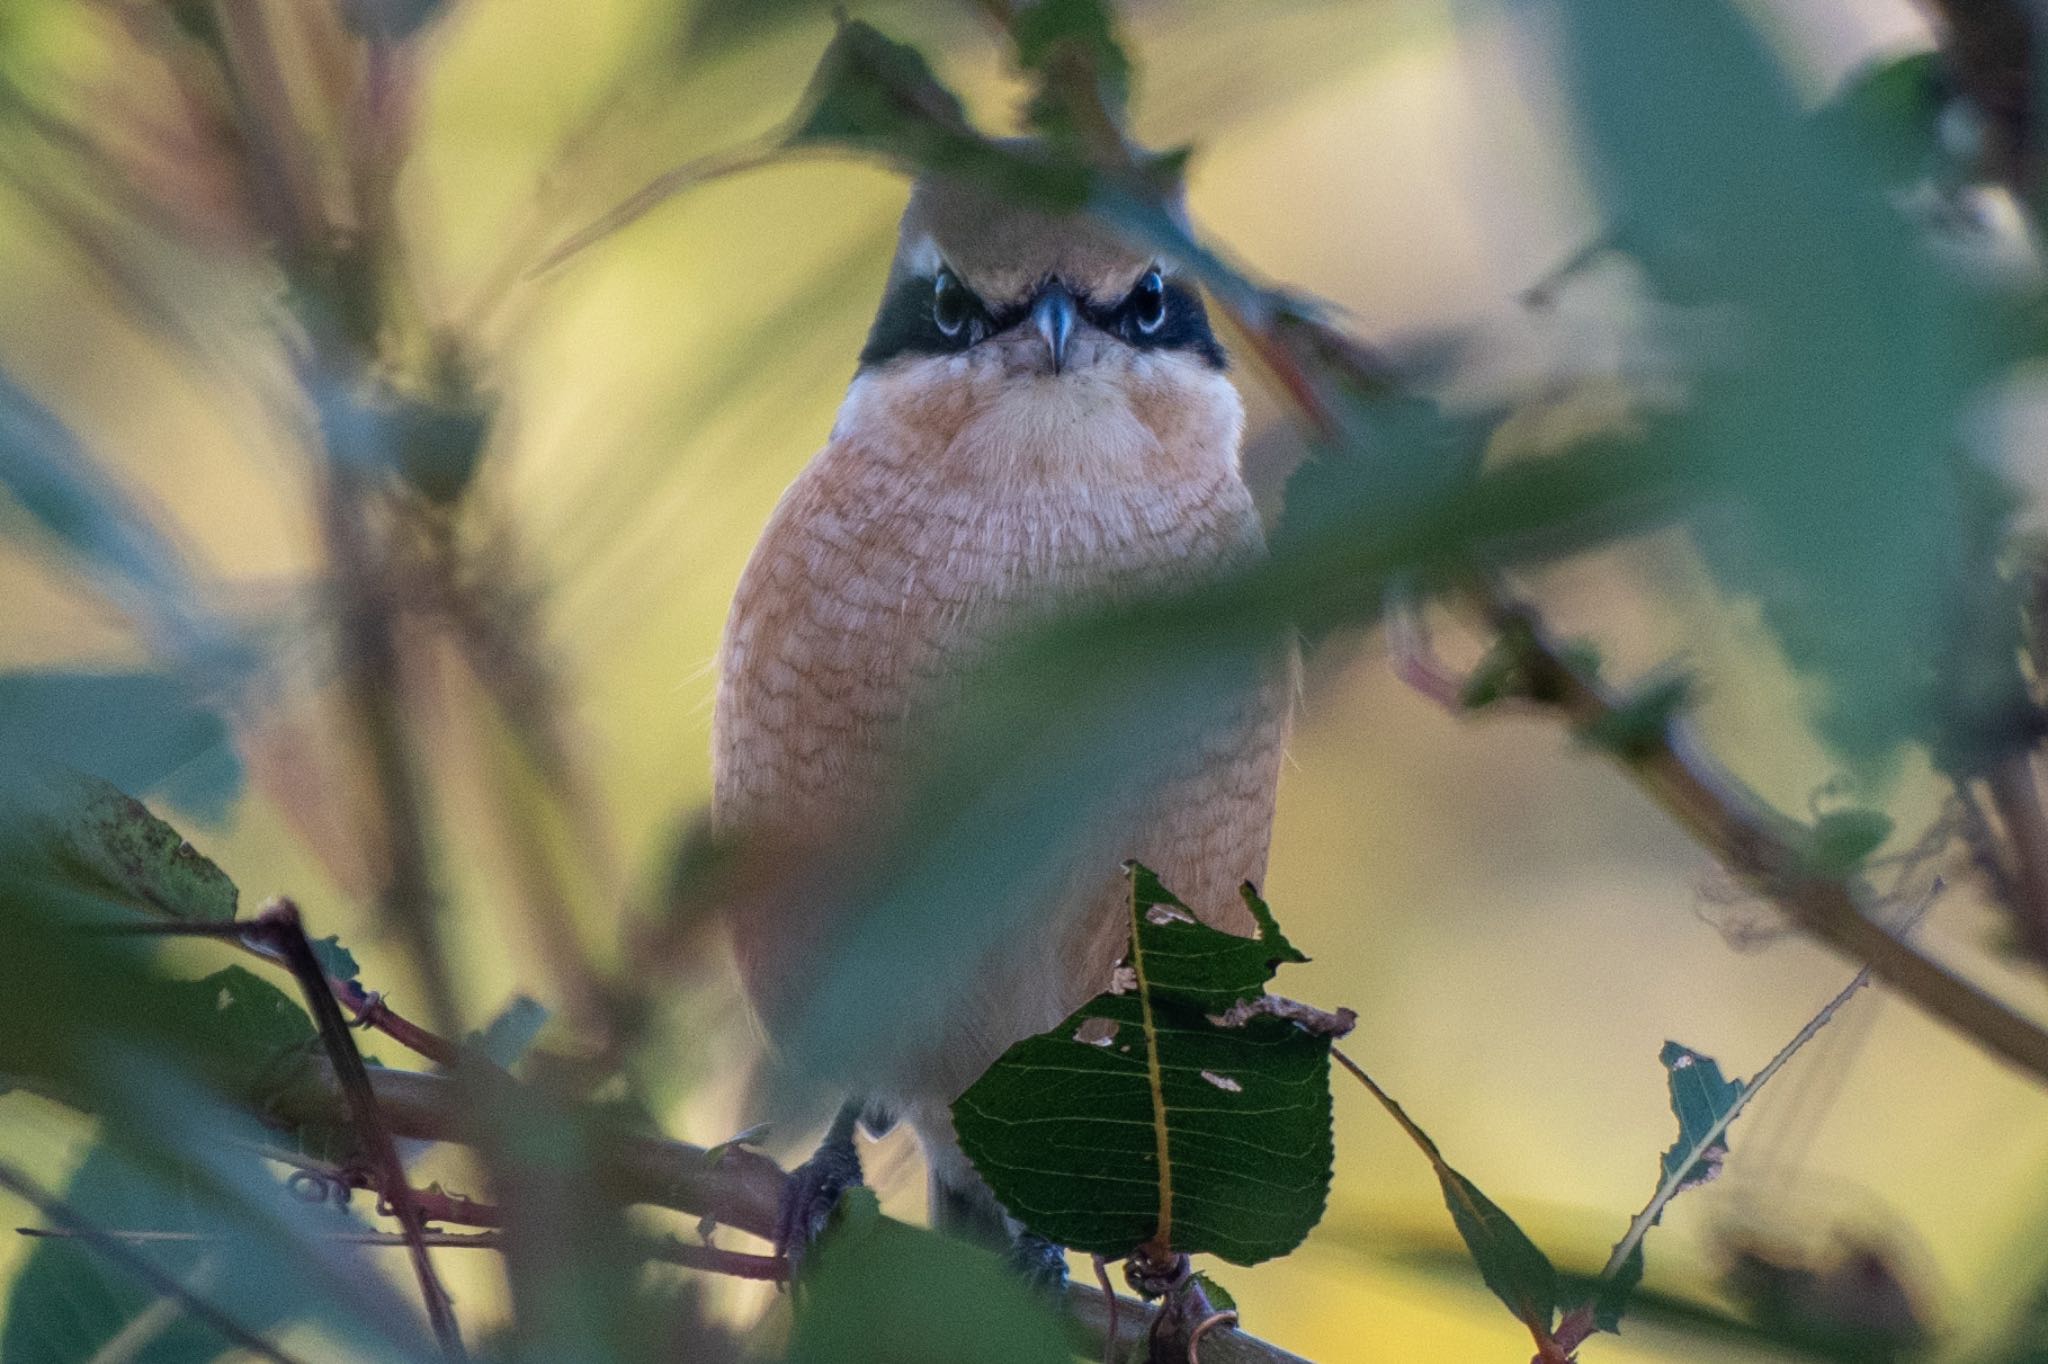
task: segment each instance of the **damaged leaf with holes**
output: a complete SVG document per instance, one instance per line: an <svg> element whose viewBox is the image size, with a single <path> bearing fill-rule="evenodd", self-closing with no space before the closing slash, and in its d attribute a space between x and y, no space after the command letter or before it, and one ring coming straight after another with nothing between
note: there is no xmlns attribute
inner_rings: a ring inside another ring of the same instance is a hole
<svg viewBox="0 0 2048 1364"><path fill-rule="evenodd" d="M1242 892L1260 935L1246 939L1206 926L1148 868L1130 865L1133 940L1112 991L1094 998L1053 1030L1014 1045L953 1107L961 1147L1010 1213L1032 1231L1078 1251L1121 1259L1146 1244L1249 1264L1290 1252L1323 1215L1333 1163L1329 1061L1331 1041L1349 1022L1264 993L1280 964L1304 961L1249 885Z"/></svg>

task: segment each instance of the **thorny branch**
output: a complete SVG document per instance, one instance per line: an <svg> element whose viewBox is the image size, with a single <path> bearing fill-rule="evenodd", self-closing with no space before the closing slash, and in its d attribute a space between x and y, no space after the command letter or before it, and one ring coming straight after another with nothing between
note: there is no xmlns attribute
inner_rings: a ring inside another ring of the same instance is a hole
<svg viewBox="0 0 2048 1364"><path fill-rule="evenodd" d="M591 1137L598 1154L597 1177L606 1194L622 1201L681 1212L764 1239L772 1238L788 1175L770 1158L747 1147L730 1145L711 1151L679 1141L604 1127ZM382 1068L369 1073L382 1121L393 1136L474 1145L484 1126L466 1101L466 1089L448 1076ZM1078 1284L1067 1287L1062 1307L1086 1349L1097 1353L1112 1348L1119 1358L1147 1344L1158 1310L1150 1305ZM1309 1364L1300 1357L1241 1331L1211 1329L1201 1339L1201 1364ZM346 1109L341 1083L331 1069L322 1068L317 1084L298 1087L280 1098L278 1116L293 1122L333 1122ZM730 1274L735 1264L750 1270L743 1277L769 1277L761 1255L732 1260L716 1247L693 1247L670 1239L654 1258Z"/></svg>
<svg viewBox="0 0 2048 1364"><path fill-rule="evenodd" d="M381 1118L369 1074L325 974L305 934L297 906L281 898L268 905L246 929L247 936L266 942L281 956L298 981L338 1079L356 1137L364 1142L377 1172L381 1194L402 1230L435 1336L447 1358L459 1361L467 1358L449 1295L440 1283L424 1241L424 1219L389 1129Z"/></svg>
<svg viewBox="0 0 2048 1364"><path fill-rule="evenodd" d="M1630 778L1736 875L1778 906L1800 928L1992 1052L2048 1083L2048 1031L1969 981L1954 974L1868 916L1853 880L1816 873L1795 838L1799 828L1694 754L1678 725L1668 720L1618 761ZM1518 652L1531 699L1559 711L1577 732L1595 732L1616 725L1622 703L1547 635L1534 612L1523 605L1498 600L1490 605L1492 621L1504 641Z"/></svg>

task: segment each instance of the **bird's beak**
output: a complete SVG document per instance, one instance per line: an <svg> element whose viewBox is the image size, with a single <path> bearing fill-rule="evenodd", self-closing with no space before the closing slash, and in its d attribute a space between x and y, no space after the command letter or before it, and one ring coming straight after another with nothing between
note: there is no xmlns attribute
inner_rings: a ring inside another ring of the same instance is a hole
<svg viewBox="0 0 2048 1364"><path fill-rule="evenodd" d="M1075 323L1077 307L1073 296L1063 284L1055 280L1045 286L1033 301L1031 319L1033 326L1046 345L1053 373L1062 372L1067 344Z"/></svg>

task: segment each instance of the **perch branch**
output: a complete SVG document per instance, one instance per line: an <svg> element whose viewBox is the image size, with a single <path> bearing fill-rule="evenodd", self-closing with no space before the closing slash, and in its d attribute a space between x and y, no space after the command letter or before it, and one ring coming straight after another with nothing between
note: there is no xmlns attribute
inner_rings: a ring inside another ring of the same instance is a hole
<svg viewBox="0 0 2048 1364"><path fill-rule="evenodd" d="M764 1239L772 1238L788 1175L772 1160L749 1148L729 1145L713 1152L683 1142L605 1128L592 1135L599 1154L599 1180L610 1195L625 1202L658 1207L703 1218ZM382 1120L393 1136L473 1145L484 1136L483 1122L473 1115L456 1080L439 1074L380 1068L368 1074ZM1146 1344L1157 1309L1133 1299L1115 1298L1087 1285L1069 1285L1062 1304L1083 1350L1098 1353L1113 1347L1121 1356ZM320 1067L313 1084L296 1087L279 1098L275 1115L292 1122L332 1122L347 1112L341 1086L331 1068ZM1305 1359L1235 1329L1210 1331L1201 1340L1202 1364L1310 1364ZM671 1241L659 1257L682 1263L708 1249ZM692 1266L731 1274L741 1262L720 1251L716 1260Z"/></svg>

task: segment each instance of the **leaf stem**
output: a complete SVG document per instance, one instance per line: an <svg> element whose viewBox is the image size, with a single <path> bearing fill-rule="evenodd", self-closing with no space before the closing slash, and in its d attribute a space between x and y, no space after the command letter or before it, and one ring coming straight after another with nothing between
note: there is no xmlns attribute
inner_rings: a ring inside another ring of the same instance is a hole
<svg viewBox="0 0 2048 1364"><path fill-rule="evenodd" d="M1138 878L1133 867L1127 866L1124 873L1130 879L1131 961L1141 1013L1158 1168L1159 1214L1155 1235L1144 1250L1148 1258L1164 1263L1172 1257L1173 1191L1172 1170L1162 1064L1144 956L1142 914Z"/></svg>

